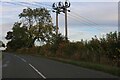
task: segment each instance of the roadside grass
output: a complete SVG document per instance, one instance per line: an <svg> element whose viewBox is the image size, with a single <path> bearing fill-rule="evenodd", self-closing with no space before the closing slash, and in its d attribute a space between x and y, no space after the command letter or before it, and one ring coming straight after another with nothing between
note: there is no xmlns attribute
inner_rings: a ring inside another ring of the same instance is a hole
<svg viewBox="0 0 120 80"><path fill-rule="evenodd" d="M66 63L70 64L75 65L86 68L100 71L108 73L116 76L120 76L120 68L114 66L110 66L106 65L98 64L88 62L78 61L66 59L61 58L47 57L47 58L58 61L65 63Z"/></svg>
<svg viewBox="0 0 120 80"><path fill-rule="evenodd" d="M114 66L99 64L89 62L79 61L67 59L55 57L50 57L42 55L34 54L30 54L28 55L35 56L36 56L49 59L61 62L74 65L79 66L85 68L91 69L104 72L107 73L117 76L119 76L120 78L120 68ZM25 54L23 55L27 55L29 54Z"/></svg>

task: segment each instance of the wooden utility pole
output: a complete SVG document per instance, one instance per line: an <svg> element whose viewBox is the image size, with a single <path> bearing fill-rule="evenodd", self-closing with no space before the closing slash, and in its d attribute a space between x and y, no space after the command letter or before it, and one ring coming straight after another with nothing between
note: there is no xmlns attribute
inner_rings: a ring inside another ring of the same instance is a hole
<svg viewBox="0 0 120 80"><path fill-rule="evenodd" d="M68 37L67 32L68 34L67 29L67 9L65 9L65 38L67 41Z"/></svg>
<svg viewBox="0 0 120 80"><path fill-rule="evenodd" d="M65 14L65 39L68 40L68 36L67 25L67 12L70 12L70 10L66 9L70 7L70 2L69 2L66 0L65 3L61 2L57 3L59 4L53 3L53 6L52 6L54 10L52 11L55 12L56 12L56 35L58 35L58 14L60 14L60 12L66 13Z"/></svg>
<svg viewBox="0 0 120 80"><path fill-rule="evenodd" d="M68 36L67 23L67 12L70 12L70 10L66 9L70 7L70 2L69 2L66 0L64 4L63 5L63 11L65 14L65 39L68 40Z"/></svg>
<svg viewBox="0 0 120 80"><path fill-rule="evenodd" d="M56 11L56 35L58 35L58 13Z"/></svg>
<svg viewBox="0 0 120 80"><path fill-rule="evenodd" d="M59 15L61 11L59 5L58 7L56 3L53 3L52 8L53 8L53 12L57 13L56 14L56 35L58 35L58 28L59 30L58 23L58 13Z"/></svg>

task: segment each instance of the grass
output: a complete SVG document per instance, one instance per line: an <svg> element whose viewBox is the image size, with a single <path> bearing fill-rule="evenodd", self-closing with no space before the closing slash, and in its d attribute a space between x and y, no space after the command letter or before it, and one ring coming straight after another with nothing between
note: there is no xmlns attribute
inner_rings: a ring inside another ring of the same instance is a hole
<svg viewBox="0 0 120 80"><path fill-rule="evenodd" d="M56 60L61 62L70 64L75 65L82 67L91 69L100 71L108 73L116 76L120 76L120 68L113 66L104 65L100 64L96 64L88 62L78 61L73 60L65 59L60 58L48 57L49 59Z"/></svg>

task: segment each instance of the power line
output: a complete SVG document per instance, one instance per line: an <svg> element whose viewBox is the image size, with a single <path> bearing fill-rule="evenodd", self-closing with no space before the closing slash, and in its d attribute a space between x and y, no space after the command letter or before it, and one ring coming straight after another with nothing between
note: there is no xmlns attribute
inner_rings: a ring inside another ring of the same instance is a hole
<svg viewBox="0 0 120 80"><path fill-rule="evenodd" d="M90 20L89 19L79 15L77 13L73 12L77 17L82 18L87 21L90 22L90 23L98 26L99 24L96 23Z"/></svg>
<svg viewBox="0 0 120 80"><path fill-rule="evenodd" d="M28 3L26 2L13 3L13 2L4 2L4 3L13 4L13 5L25 6L25 7L30 7L30 6L37 6L37 7L40 7L39 5ZM75 13L76 15L72 15L77 18L79 17L80 18L86 19L84 21L86 20L87 23L91 24L91 23L94 23L95 25L99 25L87 19L87 18L85 18ZM38 3L38 4L42 4L42 3ZM30 6L27 6L27 5L30 5ZM49 8L49 9L52 9L52 8ZM36 1L35 3L37 3ZM27 4L26 6L25 4ZM50 6L49 4L48 6ZM42 6L41 6L42 7ZM81 19L80 20L81 20Z"/></svg>
<svg viewBox="0 0 120 80"><path fill-rule="evenodd" d="M78 19L78 17L74 15L72 15L70 14L68 16L74 19L74 20L76 20L81 23L81 21L84 21L82 22L83 24L89 25L88 26L92 26L91 28L93 28L93 27L96 28L97 30L101 30L101 29L97 28L94 26L89 22L83 19ZM84 23L83 23L84 22Z"/></svg>
<svg viewBox="0 0 120 80"><path fill-rule="evenodd" d="M89 19L85 17L81 16L78 14L74 12L73 12L76 16L80 18L85 20L92 25L96 25L94 27L103 29L103 26L100 25L93 21L92 21ZM97 26L99 27L96 27Z"/></svg>
<svg viewBox="0 0 120 80"><path fill-rule="evenodd" d="M11 2L2 2L5 3L15 5L23 6L28 7L34 6L35 7L45 7L43 6L38 5L25 2L17 2L19 3ZM48 7L46 8L52 10L52 8L48 8Z"/></svg>
<svg viewBox="0 0 120 80"><path fill-rule="evenodd" d="M104 27L102 26L101 26L97 23L91 20L90 17L84 17L75 12L72 11L72 13L80 18L82 18L86 20L87 21L91 22L91 23L100 27ZM75 9L74 7L73 9Z"/></svg>
<svg viewBox="0 0 120 80"><path fill-rule="evenodd" d="M10 2L1 2L4 3L15 5L21 6L30 7L30 6L25 5L16 3Z"/></svg>
<svg viewBox="0 0 120 80"><path fill-rule="evenodd" d="M86 17L86 16L84 17L75 12L72 12L74 14L82 18L84 18L85 20L89 21L95 25L99 26L100 28L103 27L102 24L97 23L94 21L92 19L95 19L95 18L89 16L89 17L88 16ZM112 24L112 25L117 26L115 24ZM73 11L75 8L73 8ZM92 18L92 19L91 18Z"/></svg>
<svg viewBox="0 0 120 80"><path fill-rule="evenodd" d="M89 26L93 26L92 28L97 30L101 30L92 25L91 22L86 21L85 19L82 19L82 18L81 19L80 18L78 18L78 16L75 15L72 15L72 14L68 14L68 16L75 20L76 21L81 23L81 21L84 21L82 23L88 25ZM64 14L62 13L63 16ZM94 27L94 28L93 27Z"/></svg>
<svg viewBox="0 0 120 80"><path fill-rule="evenodd" d="M77 17L70 14L68 14L69 17L75 20L76 20L76 21L81 23L83 20L82 19L78 19Z"/></svg>
<svg viewBox="0 0 120 80"><path fill-rule="evenodd" d="M33 2L37 4L45 5L49 7L53 6L51 5L39 2Z"/></svg>
<svg viewBox="0 0 120 80"><path fill-rule="evenodd" d="M33 6L41 7L41 6L30 4L32 3L24 2L20 2L18 3L25 4Z"/></svg>
<svg viewBox="0 0 120 80"><path fill-rule="evenodd" d="M40 7L45 7L49 9L53 9L52 8L45 6L41 6L41 4L44 5L42 3L38 5L39 4L36 4L38 2L34 2L36 3L34 4L26 2L18 2L20 3L30 5Z"/></svg>

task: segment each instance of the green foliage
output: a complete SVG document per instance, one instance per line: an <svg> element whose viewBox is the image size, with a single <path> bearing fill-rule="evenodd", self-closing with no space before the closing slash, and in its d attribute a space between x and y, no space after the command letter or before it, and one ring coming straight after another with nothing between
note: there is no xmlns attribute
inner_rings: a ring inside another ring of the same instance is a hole
<svg viewBox="0 0 120 80"><path fill-rule="evenodd" d="M65 41L63 36L60 34L57 35L57 36L54 34L53 33L51 40L51 47L50 51L53 53L57 53L56 52L60 44L61 43Z"/></svg>
<svg viewBox="0 0 120 80"><path fill-rule="evenodd" d="M31 50L35 50L35 53L46 56L51 57L49 56L55 57L68 59L88 62L98 64L102 64L114 66L120 67L120 31L119 33L117 32L113 32L115 33L110 33L105 36L107 37L100 38L98 39L95 35L95 38L92 38L92 39L88 41L84 41L82 40L78 42L74 42L66 41L64 37L63 37L60 33L57 37L54 33L51 39L50 37L50 43L48 43L42 46L34 48L35 49L28 48L27 53L31 52L30 53L32 54ZM34 54L34 51L33 52Z"/></svg>
<svg viewBox="0 0 120 80"><path fill-rule="evenodd" d="M27 27L28 33L30 37L30 38L35 39L39 39L46 42L49 42L50 36L51 34L52 36L53 29L53 25L51 16L48 10L44 8L38 8L34 9L28 8L27 9L23 9L23 11L24 12L20 13L19 17L25 20L24 22L23 20L24 27ZM25 22L27 23L24 23Z"/></svg>
<svg viewBox="0 0 120 80"><path fill-rule="evenodd" d="M28 38L27 40L28 36L26 33L26 30L22 27L20 27L20 25L21 23L16 22L13 27L12 30L13 28L12 36L13 34L13 36L10 42L7 43L7 48L10 48L14 50L24 47L26 47L27 43Z"/></svg>
<svg viewBox="0 0 120 80"><path fill-rule="evenodd" d="M79 61L69 59L57 58L53 57L49 57L49 59L56 60L61 62L70 64L75 65L82 67L91 69L101 71L112 74L116 76L120 76L120 68L114 66L104 65L92 63L89 62Z"/></svg>
<svg viewBox="0 0 120 80"><path fill-rule="evenodd" d="M48 10L44 8L38 8L34 9L28 8L27 9L23 9L23 12L19 14L19 18L23 19L22 20L20 23L16 22L13 27L12 30L14 31L11 31L7 32L7 34L6 39L8 40L12 40L8 42L7 47L8 48L15 50L22 48L27 48L25 47L30 48L34 46L34 43L37 38L39 41L43 41L47 43L51 42L50 41L51 36L53 33L53 26L51 16Z"/></svg>
<svg viewBox="0 0 120 80"><path fill-rule="evenodd" d="M57 36L53 36L51 43L49 47L49 49L47 49L46 53L44 51L44 54L46 54L49 52L49 54L54 54L54 56L65 58L67 58L72 59L85 61L95 63L105 64L109 65L120 66L120 31L119 33L115 32L114 33L110 33L106 35L107 36L99 39L95 36L95 38L92 38L92 39L88 41L84 41L82 40L79 42L72 42L66 41L65 42L64 37L63 38L60 34ZM44 47L45 49L45 44Z"/></svg>
<svg viewBox="0 0 120 80"><path fill-rule="evenodd" d="M0 47L5 47L5 45L0 39Z"/></svg>

